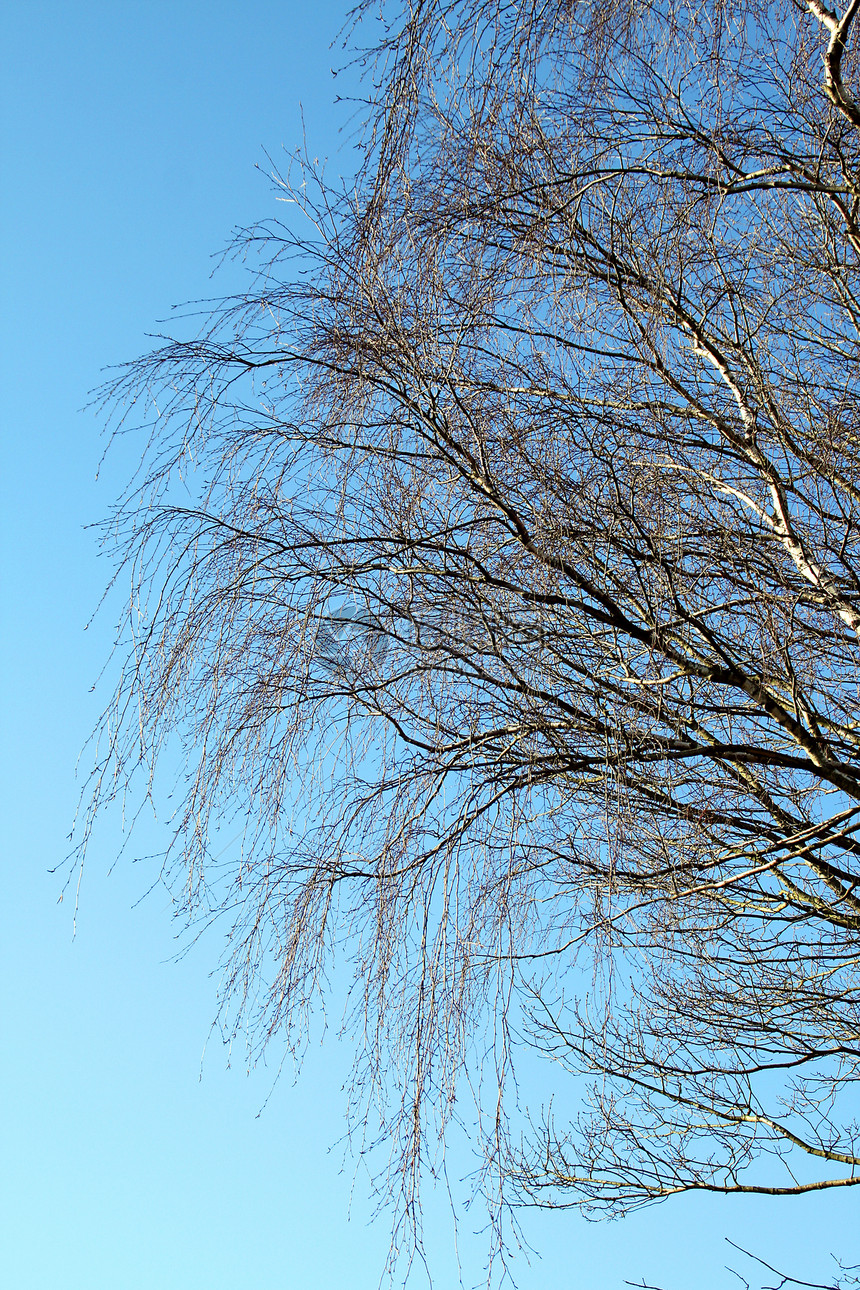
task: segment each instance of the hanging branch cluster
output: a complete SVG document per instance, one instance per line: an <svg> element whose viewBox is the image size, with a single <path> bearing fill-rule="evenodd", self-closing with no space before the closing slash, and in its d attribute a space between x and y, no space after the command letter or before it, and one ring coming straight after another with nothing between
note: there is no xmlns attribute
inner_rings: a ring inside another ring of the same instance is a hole
<svg viewBox="0 0 860 1290"><path fill-rule="evenodd" d="M860 1143L851 1110L860 1069L860 298L860 115L850 88L857 2L834 14L819 3L543 5L526 0L413 1L389 13L370 86L358 179L335 190L302 161L275 180L295 215L242 233L236 246L261 258L248 292L221 305L194 341L174 341L129 367L109 389L111 404L151 430L141 475L108 530L132 582L125 666L99 736L95 806L150 774L163 740L180 735L189 774L165 868L185 909L232 919L225 1002L260 1041L298 1035L333 957L352 963L358 1118L372 1104L392 1150L382 1170L417 1223L417 1188L438 1135L459 1112L502 1199L621 1212L683 1190L788 1193L860 1183ZM513 1067L532 1053L549 1057L553 1104L521 1115L505 1095ZM210 859L212 825L234 812L244 825L235 858ZM468 1086L477 1119L456 1101Z"/></svg>

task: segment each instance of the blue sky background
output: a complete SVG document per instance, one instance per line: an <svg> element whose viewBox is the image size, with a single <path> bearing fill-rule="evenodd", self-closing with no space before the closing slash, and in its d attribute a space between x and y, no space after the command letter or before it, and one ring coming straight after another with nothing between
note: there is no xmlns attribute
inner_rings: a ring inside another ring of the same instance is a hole
<svg viewBox="0 0 860 1290"><path fill-rule="evenodd" d="M48 871L63 859L78 793L74 764L99 708L90 690L110 647L109 615L85 629L107 577L86 524L103 516L134 461L133 443L110 457L98 483L99 425L83 407L104 366L137 355L172 304L228 290L230 273L209 283L212 259L235 226L275 212L274 198L256 163L301 139L303 110L310 150L347 173L353 164L339 129L348 119L329 69L343 58L329 47L344 18L344 4L323 0L308 6L281 0L80 3L7 0L2 12L2 337L2 774L5 871L0 889L0 1116L0 1284L22 1290L218 1290L222 1287L370 1290L378 1284L389 1239L384 1218L371 1225L366 1176L332 1147L342 1134L347 1050L333 1041L312 1050L297 1084L288 1073L272 1091L274 1065L249 1071L211 1035L220 940L213 932L179 962L168 896L159 888L142 900L155 874L116 856L121 842L115 821L100 830L90 856L74 941L70 901L56 904L63 882ZM528 1215L525 1231L542 1256L518 1271L522 1289L621 1287L626 1277L678 1290L728 1287L726 1235L800 1274L822 1279L830 1251L860 1261L856 1200L848 1193L783 1202L692 1198L644 1212L620 1224L588 1224L572 1213ZM428 1250L439 1288L459 1284L446 1205L431 1198ZM464 1214L459 1239L466 1286L480 1279L483 1243Z"/></svg>

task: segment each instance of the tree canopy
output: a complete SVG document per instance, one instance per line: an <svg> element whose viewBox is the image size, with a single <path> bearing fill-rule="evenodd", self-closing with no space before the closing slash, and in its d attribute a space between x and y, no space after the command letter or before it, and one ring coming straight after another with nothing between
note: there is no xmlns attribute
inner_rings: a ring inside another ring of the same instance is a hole
<svg viewBox="0 0 860 1290"><path fill-rule="evenodd" d="M249 258L249 284L198 325L122 370L104 393L119 428L142 434L142 468L105 530L130 589L116 693L97 735L93 812L136 784L147 789L164 742L180 738L187 773L164 870L189 918L229 919L224 1014L265 1042L298 1043L333 962L351 964L356 1122L375 1108L382 1185L397 1199L402 1230L419 1231L419 1186L451 1121L464 1123L484 1162L478 1185L496 1208L524 1202L617 1213L688 1190L788 1194L860 1183L856 1097L860 1066L860 653L860 110L850 91L857 0L835 13L820 4L412 0L357 12L353 47L371 33L355 175L336 185L302 153L272 174L289 216L238 233L234 251ZM521 1107L514 1089L518 1061L551 1060L554 1104ZM234 854L213 859L212 825L235 815L244 829Z"/></svg>

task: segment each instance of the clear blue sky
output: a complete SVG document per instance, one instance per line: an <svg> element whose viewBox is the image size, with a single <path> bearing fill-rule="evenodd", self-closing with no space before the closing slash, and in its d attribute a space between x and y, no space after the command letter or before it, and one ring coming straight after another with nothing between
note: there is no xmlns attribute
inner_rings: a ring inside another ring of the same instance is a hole
<svg viewBox="0 0 860 1290"><path fill-rule="evenodd" d="M116 454L96 484L100 427L80 410L105 365L137 355L172 304L227 288L208 281L211 259L235 225L273 212L273 198L255 163L301 138L303 108L310 149L348 172L352 161L337 132L349 113L335 106L331 68L342 56L328 47L345 16L342 2L102 0L7 0L0 21L2 72L2 473L3 581L2 684L4 873L0 893L2 1063L0 1067L0 1285L22 1290L218 1290L222 1287L373 1290L388 1246L384 1220L370 1226L365 1176L331 1148L343 1131L342 1083L348 1055L333 1043L312 1052L298 1084L285 1077L258 1117L272 1086L274 1067L248 1071L212 1037L202 1060L215 1007L217 934L178 963L167 896L159 889L140 903L154 876L144 865L116 864L119 833L103 828L90 857L75 941L69 903L56 904L61 882L47 872L63 858L76 800L75 761L97 712L90 690L110 645L107 617L83 632L106 578L85 525L104 514L132 458ZM534 1215L524 1227L543 1257L519 1269L522 1290L614 1287L643 1278L672 1290L714 1290L737 1283L724 1272L726 1235L803 1274L823 1274L830 1250L857 1261L857 1201L848 1194L783 1202L694 1199L647 1211L621 1224L588 1224L573 1214ZM442 1203L431 1224L429 1251L439 1288L458 1284ZM466 1214L459 1235L467 1286L480 1278L482 1244Z"/></svg>

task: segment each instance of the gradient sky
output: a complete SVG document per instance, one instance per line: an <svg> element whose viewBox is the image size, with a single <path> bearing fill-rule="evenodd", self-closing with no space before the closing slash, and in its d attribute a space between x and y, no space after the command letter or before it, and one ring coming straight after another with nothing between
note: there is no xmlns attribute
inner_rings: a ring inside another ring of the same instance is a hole
<svg viewBox="0 0 860 1290"><path fill-rule="evenodd" d="M309 149L348 173L352 158L339 132L350 113L333 99L349 77L330 76L343 55L329 47L345 16L344 3L115 0L111 4L7 0L2 12L2 339L2 769L5 872L2 885L0 1284L20 1290L204 1290L263 1288L371 1290L378 1285L389 1239L384 1216L372 1224L366 1175L333 1147L344 1131L342 1085L350 1054L333 1040L313 1049L296 1084L288 1073L272 1089L279 1055L251 1072L212 1035L221 933L210 933L179 963L169 900L150 867L116 858L122 841L116 820L105 823L90 853L74 941L70 900L57 904L63 880L48 871L63 860L80 785L74 766L100 706L90 689L110 649L110 617L101 616L85 631L107 578L86 525L104 515L136 456L133 442L111 456L96 483L102 445L97 418L81 410L103 367L139 354L173 304L226 290L230 276L209 280L213 260L234 226L275 212L274 198L256 164L307 134ZM526 1215L525 1232L542 1256L518 1268L521 1290L621 1287L626 1277L676 1290L716 1290L739 1284L722 1269L733 1257L726 1236L797 1273L821 1280L831 1251L858 1261L857 1201L851 1192L782 1202L692 1197L607 1226L564 1213ZM431 1197L428 1252L437 1287L455 1287L458 1276L446 1203ZM483 1243L467 1213L459 1218L464 1285L480 1281Z"/></svg>

